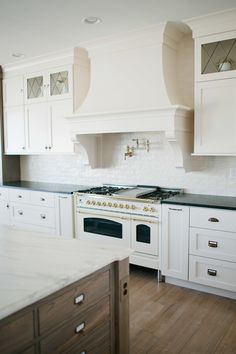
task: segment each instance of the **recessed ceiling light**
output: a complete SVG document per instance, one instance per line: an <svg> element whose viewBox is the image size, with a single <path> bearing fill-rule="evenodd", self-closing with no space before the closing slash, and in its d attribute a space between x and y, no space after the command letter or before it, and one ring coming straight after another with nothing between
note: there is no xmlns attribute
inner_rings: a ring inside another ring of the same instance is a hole
<svg viewBox="0 0 236 354"><path fill-rule="evenodd" d="M85 24L97 24L103 21L102 20L102 19L98 17L90 16L91 17L87 17L82 20Z"/></svg>
<svg viewBox="0 0 236 354"><path fill-rule="evenodd" d="M18 58L23 58L26 56L24 54L19 52L16 52L12 54L13 57Z"/></svg>

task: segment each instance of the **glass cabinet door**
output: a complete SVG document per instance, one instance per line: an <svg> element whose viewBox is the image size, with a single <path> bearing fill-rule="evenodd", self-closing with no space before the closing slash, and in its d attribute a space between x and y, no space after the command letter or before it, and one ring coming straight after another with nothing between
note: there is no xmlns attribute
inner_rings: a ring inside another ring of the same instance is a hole
<svg viewBox="0 0 236 354"><path fill-rule="evenodd" d="M52 100L54 100L64 98L68 98L71 96L72 72L72 68L70 67L62 67L52 71L52 69L49 73L48 79L49 81L49 85L48 98Z"/></svg>
<svg viewBox="0 0 236 354"><path fill-rule="evenodd" d="M32 101L37 100L43 97L44 95L44 79L43 75L38 75L40 76L28 77L26 80L26 93L27 97L26 97L28 101Z"/></svg>

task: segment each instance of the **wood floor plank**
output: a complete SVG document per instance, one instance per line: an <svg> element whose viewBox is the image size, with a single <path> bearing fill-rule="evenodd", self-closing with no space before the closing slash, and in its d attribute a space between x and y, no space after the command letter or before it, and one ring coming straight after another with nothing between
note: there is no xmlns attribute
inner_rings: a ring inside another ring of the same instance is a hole
<svg viewBox="0 0 236 354"><path fill-rule="evenodd" d="M217 296L175 286L163 283L157 283L156 272L151 270L139 267L131 267L130 296L131 343L130 354L147 354L168 353L175 354L215 353L219 354L236 353L236 301Z"/></svg>

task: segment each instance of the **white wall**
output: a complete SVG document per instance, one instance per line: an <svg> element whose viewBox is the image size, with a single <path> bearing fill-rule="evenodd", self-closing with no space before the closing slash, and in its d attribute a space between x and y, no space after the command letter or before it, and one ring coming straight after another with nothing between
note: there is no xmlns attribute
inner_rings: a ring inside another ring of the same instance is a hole
<svg viewBox="0 0 236 354"><path fill-rule="evenodd" d="M229 179L229 171L230 167L236 167L236 157L208 157L202 158L201 170L195 172L185 173L183 169L175 169L172 151L162 133L155 134L153 133L134 133L117 135L112 165L109 168L92 170L89 166L83 166L80 155L54 156L21 156L21 178L25 180L49 182L99 185L103 183L138 184L158 185L170 187L178 187L185 188L187 192L236 196L236 179ZM151 145L149 153L142 150L137 151L134 157L124 160L124 153L126 145L132 145L132 138L150 138Z"/></svg>

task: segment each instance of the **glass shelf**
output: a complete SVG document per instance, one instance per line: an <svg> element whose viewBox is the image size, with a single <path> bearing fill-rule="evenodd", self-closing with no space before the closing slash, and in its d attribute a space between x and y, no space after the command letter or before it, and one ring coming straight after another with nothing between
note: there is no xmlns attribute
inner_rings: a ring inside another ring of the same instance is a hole
<svg viewBox="0 0 236 354"><path fill-rule="evenodd" d="M221 72L225 71L236 70L236 38L220 41L210 43L206 43L201 45L201 74L205 74Z"/></svg>

